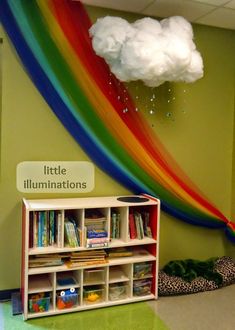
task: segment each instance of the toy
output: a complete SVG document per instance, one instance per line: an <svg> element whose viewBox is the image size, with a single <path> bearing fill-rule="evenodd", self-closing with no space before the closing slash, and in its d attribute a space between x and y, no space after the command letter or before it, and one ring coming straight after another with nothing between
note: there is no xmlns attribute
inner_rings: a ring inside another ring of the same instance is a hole
<svg viewBox="0 0 235 330"><path fill-rule="evenodd" d="M100 297L97 293L93 292L92 292L88 294L87 301L92 302L94 302L100 298Z"/></svg>
<svg viewBox="0 0 235 330"><path fill-rule="evenodd" d="M122 284L116 284L113 286L110 285L109 290L109 296L110 300L116 300L124 298L126 293L126 286Z"/></svg>
<svg viewBox="0 0 235 330"><path fill-rule="evenodd" d="M151 275L152 269L152 264L148 263L137 263L139 264L134 264L134 277L137 278L142 278L148 275Z"/></svg>
<svg viewBox="0 0 235 330"><path fill-rule="evenodd" d="M77 292L75 288L69 288L71 289L62 290L62 291L57 293L57 308L60 309L70 308L77 304L77 296L78 296Z"/></svg>
<svg viewBox="0 0 235 330"><path fill-rule="evenodd" d="M133 292L135 296L138 296L147 295L151 293L151 289L152 281L150 280L137 280L139 281L134 281L133 286Z"/></svg>
<svg viewBox="0 0 235 330"><path fill-rule="evenodd" d="M96 303L101 300L103 293L103 289L96 286L91 286L84 288L84 292L83 296L85 301L89 304L90 303Z"/></svg>
<svg viewBox="0 0 235 330"><path fill-rule="evenodd" d="M43 312L48 311L50 302L50 296L45 294L46 293L37 293L39 294L34 294L30 296L29 301L29 312L34 313Z"/></svg>

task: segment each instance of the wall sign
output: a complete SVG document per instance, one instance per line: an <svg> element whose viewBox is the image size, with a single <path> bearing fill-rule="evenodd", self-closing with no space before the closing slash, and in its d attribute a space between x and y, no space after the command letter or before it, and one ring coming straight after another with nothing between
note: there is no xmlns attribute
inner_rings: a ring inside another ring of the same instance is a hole
<svg viewBox="0 0 235 330"><path fill-rule="evenodd" d="M18 164L17 167L17 188L20 192L29 193L86 193L92 191L94 188L94 166L91 162L83 161L26 161Z"/></svg>

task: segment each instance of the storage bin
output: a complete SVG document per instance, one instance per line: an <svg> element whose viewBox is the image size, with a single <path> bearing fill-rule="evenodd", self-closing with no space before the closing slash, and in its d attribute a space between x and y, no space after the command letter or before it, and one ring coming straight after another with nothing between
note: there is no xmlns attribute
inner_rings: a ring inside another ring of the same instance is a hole
<svg viewBox="0 0 235 330"><path fill-rule="evenodd" d="M151 294L151 291L152 281L148 279L144 280L137 280L133 282L133 295L136 296L140 296L147 295Z"/></svg>
<svg viewBox="0 0 235 330"><path fill-rule="evenodd" d="M142 262L144 263L138 263L134 264L134 268L133 272L134 278L142 278L147 276L151 276L152 274L152 263L146 262Z"/></svg>
<svg viewBox="0 0 235 330"><path fill-rule="evenodd" d="M28 309L30 313L34 313L45 312L49 310L50 302L50 295L48 294L43 293L39 293L37 294L33 294L29 296L28 305Z"/></svg>
<svg viewBox="0 0 235 330"><path fill-rule="evenodd" d="M127 285L125 285L122 283L116 283L114 284L110 284L109 287L109 299L113 301L127 298Z"/></svg>
<svg viewBox="0 0 235 330"><path fill-rule="evenodd" d="M92 286L94 287L88 287L84 288L83 295L83 297L85 304L95 304L103 301L104 293L104 289L96 286Z"/></svg>
<svg viewBox="0 0 235 330"><path fill-rule="evenodd" d="M71 308L78 305L78 292L74 290L76 289L71 290L64 290L56 293L56 305L58 309L64 309Z"/></svg>
<svg viewBox="0 0 235 330"><path fill-rule="evenodd" d="M90 269L84 270L84 283L87 284L94 284L92 283L101 284L103 281L104 283L104 269L102 268L93 268L95 269Z"/></svg>

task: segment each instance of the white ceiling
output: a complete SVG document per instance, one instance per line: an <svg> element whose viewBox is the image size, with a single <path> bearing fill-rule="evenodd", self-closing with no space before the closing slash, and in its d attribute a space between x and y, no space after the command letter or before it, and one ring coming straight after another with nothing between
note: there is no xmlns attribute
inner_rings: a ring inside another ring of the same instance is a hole
<svg viewBox="0 0 235 330"><path fill-rule="evenodd" d="M182 16L191 22L235 30L235 0L159 0L80 0L85 4L101 7L109 8L131 12L139 13L145 16L166 17L178 15Z"/></svg>

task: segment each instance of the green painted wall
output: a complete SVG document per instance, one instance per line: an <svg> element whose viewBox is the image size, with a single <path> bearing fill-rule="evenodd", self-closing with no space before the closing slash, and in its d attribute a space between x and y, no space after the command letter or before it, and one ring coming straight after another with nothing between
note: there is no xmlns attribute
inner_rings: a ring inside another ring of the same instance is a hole
<svg viewBox="0 0 235 330"><path fill-rule="evenodd" d="M234 209L232 202L235 198L235 166L233 162L234 116L235 31L199 26L194 26L195 41L204 59L205 69L205 77L192 85L178 84L166 84L154 90L145 87L140 83L131 83L127 86L133 94L139 96L138 105L170 152L189 176L217 207L229 217ZM16 190L16 167L19 162L30 160L89 160L87 156L70 136L51 111L28 77L5 33L1 29L0 34L4 41L1 46L2 72L2 102L0 131L1 135L0 220L0 260L1 264L0 281L0 290L20 287L21 226L21 200L24 195ZM234 254L234 248L224 237L223 233L217 230L210 230L191 226L162 213L161 219L160 252L160 260L161 266L171 259L191 257L204 259L208 257ZM90 196L119 195L130 193L97 168L95 168L95 188L92 193L76 195L80 197ZM121 16L133 21L140 16L103 9L87 7L93 21L98 17L109 15ZM25 194L25 198L75 197L75 195ZM155 113L150 115L150 97L153 92L157 95L158 101Z"/></svg>

